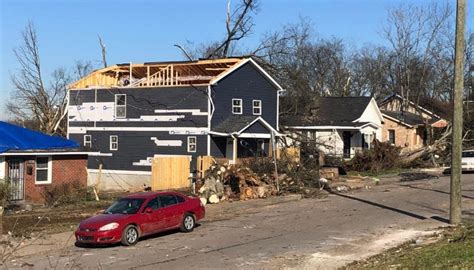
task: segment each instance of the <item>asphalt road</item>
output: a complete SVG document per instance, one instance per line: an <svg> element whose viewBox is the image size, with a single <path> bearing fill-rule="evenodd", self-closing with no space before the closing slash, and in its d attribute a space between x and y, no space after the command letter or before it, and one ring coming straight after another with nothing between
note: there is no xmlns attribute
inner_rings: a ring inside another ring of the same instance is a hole
<svg viewBox="0 0 474 270"><path fill-rule="evenodd" d="M449 176L433 180L423 180L412 182L385 184L369 189L339 194L331 194L327 199L308 199L276 204L249 203L246 211L237 211L235 216L229 213L221 220L204 222L191 233L172 232L141 240L136 246L130 247L117 246L102 248L83 248L71 246L59 251L16 259L10 263L10 268L50 269L81 268L98 269L233 269L244 267L252 269L311 268L335 268L334 260L318 260L317 254L357 254L368 247L374 247L371 252L377 252L384 239L408 235L404 232L423 231L447 225L449 202ZM463 216L474 218L474 174L463 175ZM340 256L349 262L355 258Z"/></svg>

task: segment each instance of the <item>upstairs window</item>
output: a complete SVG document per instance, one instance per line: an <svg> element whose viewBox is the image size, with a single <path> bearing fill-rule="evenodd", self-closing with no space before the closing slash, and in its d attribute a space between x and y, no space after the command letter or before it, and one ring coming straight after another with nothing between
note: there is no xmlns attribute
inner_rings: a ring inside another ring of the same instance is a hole
<svg viewBox="0 0 474 270"><path fill-rule="evenodd" d="M389 139L388 141L393 145L395 145L395 130L391 129L392 130L388 130Z"/></svg>
<svg viewBox="0 0 474 270"><path fill-rule="evenodd" d="M197 141L196 137L192 136L194 137L188 137L187 140L187 151L190 152L196 152L197 146Z"/></svg>
<svg viewBox="0 0 474 270"><path fill-rule="evenodd" d="M52 166L51 157L37 157L36 160L36 171L35 184L50 184L52 179Z"/></svg>
<svg viewBox="0 0 474 270"><path fill-rule="evenodd" d="M127 102L126 94L116 94L115 97L115 117L118 118L126 118L126 100Z"/></svg>
<svg viewBox="0 0 474 270"><path fill-rule="evenodd" d="M262 105L261 100L253 100L253 115L261 115L262 111Z"/></svg>
<svg viewBox="0 0 474 270"><path fill-rule="evenodd" d="M84 147L91 148L92 146L92 144L91 135L84 135L84 138L83 143Z"/></svg>
<svg viewBox="0 0 474 270"><path fill-rule="evenodd" d="M113 151L117 151L118 149L118 136L116 135L111 135L110 138L110 150Z"/></svg>
<svg viewBox="0 0 474 270"><path fill-rule="evenodd" d="M242 114L243 109L242 106L242 99L232 99L232 113L235 114Z"/></svg>

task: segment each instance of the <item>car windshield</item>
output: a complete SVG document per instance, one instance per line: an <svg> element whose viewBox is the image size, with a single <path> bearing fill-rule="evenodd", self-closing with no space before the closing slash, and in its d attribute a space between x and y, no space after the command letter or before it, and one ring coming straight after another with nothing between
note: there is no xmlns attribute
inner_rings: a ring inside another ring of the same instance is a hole
<svg viewBox="0 0 474 270"><path fill-rule="evenodd" d="M462 153L462 157L466 158L469 157L474 157L474 151L465 151Z"/></svg>
<svg viewBox="0 0 474 270"><path fill-rule="evenodd" d="M107 209L103 212L106 214L133 214L137 213L144 201L144 199L136 198L124 198L116 201Z"/></svg>

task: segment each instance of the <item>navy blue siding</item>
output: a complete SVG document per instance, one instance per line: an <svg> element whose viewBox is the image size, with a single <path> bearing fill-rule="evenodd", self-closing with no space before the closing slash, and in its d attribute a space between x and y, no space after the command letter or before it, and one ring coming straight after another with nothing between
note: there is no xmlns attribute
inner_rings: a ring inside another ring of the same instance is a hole
<svg viewBox="0 0 474 270"><path fill-rule="evenodd" d="M150 166L136 166L132 163L152 157L156 154L169 155L190 155L194 158L191 163L191 167L194 171L196 164L195 160L198 155L207 155L207 135L172 135L167 132L137 132L115 131L90 131L86 133L92 136L92 148L103 153L112 153L112 156L105 156L97 157L92 155L89 159L89 163L88 167L96 170L101 162L103 165L103 169L112 170L123 170L148 171L152 170ZM157 146L150 138L155 137L160 140L180 140L183 142L182 146ZM197 140L197 151L194 153L187 152L187 136L195 136ZM117 135L119 142L118 151L110 151L110 135ZM70 139L74 140L83 145L83 134L70 134Z"/></svg>
<svg viewBox="0 0 474 270"><path fill-rule="evenodd" d="M220 81L216 85L212 87L212 96L215 107L215 111L211 123L211 129L232 115L232 98L238 98L242 99L243 105L243 116L253 116L252 100L262 100L262 113L261 117L276 129L277 113L277 89L253 64L247 63Z"/></svg>

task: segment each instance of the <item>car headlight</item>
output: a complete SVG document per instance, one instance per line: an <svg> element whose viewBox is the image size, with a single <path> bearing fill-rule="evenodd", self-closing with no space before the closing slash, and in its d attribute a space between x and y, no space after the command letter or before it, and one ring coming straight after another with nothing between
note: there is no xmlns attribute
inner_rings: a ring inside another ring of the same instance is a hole
<svg viewBox="0 0 474 270"><path fill-rule="evenodd" d="M98 231L107 231L115 229L119 227L119 224L115 222L111 223L110 223L100 227Z"/></svg>

